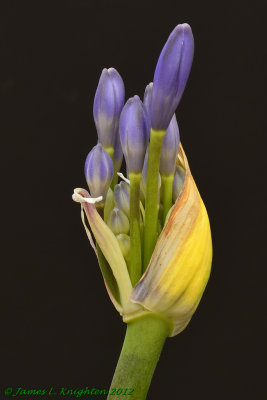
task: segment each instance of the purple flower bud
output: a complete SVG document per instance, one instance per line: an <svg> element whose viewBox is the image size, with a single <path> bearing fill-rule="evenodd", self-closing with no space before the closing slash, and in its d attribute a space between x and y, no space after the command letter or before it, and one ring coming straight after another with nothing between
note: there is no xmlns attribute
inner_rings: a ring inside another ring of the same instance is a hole
<svg viewBox="0 0 267 400"><path fill-rule="evenodd" d="M179 196L183 187L185 178L185 171L181 166L177 166L174 177L173 186L173 200L174 204L175 202Z"/></svg>
<svg viewBox="0 0 267 400"><path fill-rule="evenodd" d="M179 147L180 136L177 122L175 114L174 114L167 129L166 133L164 137L162 146L161 150L160 173L165 175L169 175L174 172L175 166L175 162ZM144 103L148 116L149 121L151 127L151 108L152 104L153 82L146 86L144 97Z"/></svg>
<svg viewBox="0 0 267 400"><path fill-rule="evenodd" d="M129 217L130 215L130 189L129 184L124 181L122 181L114 187L114 195L116 206L120 209Z"/></svg>
<svg viewBox="0 0 267 400"><path fill-rule="evenodd" d="M159 57L154 76L151 115L152 128L155 130L166 130L177 107L182 96L190 71L193 59L194 49L194 41L192 32L190 26L187 24L180 24L182 25L177 25L170 35Z"/></svg>
<svg viewBox="0 0 267 400"><path fill-rule="evenodd" d="M173 174L175 169L177 154L178 154L179 144L180 139L179 130L175 114L174 114L169 125L165 135L163 141L161 149L160 164L160 174L167 176Z"/></svg>
<svg viewBox="0 0 267 400"><path fill-rule="evenodd" d="M147 114L143 104L138 96L134 96L127 101L122 111L120 119L119 128L121 142L122 148L126 163L128 173L134 172L135 173L141 173L143 165L146 150L149 138L149 129L147 119Z"/></svg>
<svg viewBox="0 0 267 400"><path fill-rule="evenodd" d="M103 196L103 200L105 200L107 192L111 183L113 175L113 164L111 159L107 152L104 150L103 146L99 143L91 150L87 157L85 162L85 166L84 170L87 183L92 197Z"/></svg>
<svg viewBox="0 0 267 400"><path fill-rule="evenodd" d="M105 148L114 148L115 144L116 136L118 133L118 127L120 114L124 104L125 89L123 81L117 70L113 68L105 69L102 72L95 95L93 109L94 118L97 130L99 141L103 146Z"/></svg>
<svg viewBox="0 0 267 400"><path fill-rule="evenodd" d="M146 110L147 112L148 117L149 127L151 127L151 112L152 98L153 84L152 82L147 85L145 90L143 102Z"/></svg>
<svg viewBox="0 0 267 400"><path fill-rule="evenodd" d="M114 208L109 215L107 219L107 224L114 234L117 235L122 234L120 233L128 234L130 227L129 221L126 215L122 211L117 208Z"/></svg>

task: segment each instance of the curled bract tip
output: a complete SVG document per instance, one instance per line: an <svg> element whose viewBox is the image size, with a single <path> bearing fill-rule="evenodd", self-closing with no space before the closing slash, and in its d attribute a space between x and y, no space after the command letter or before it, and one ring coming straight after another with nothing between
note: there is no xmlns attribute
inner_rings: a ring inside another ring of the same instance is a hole
<svg viewBox="0 0 267 400"><path fill-rule="evenodd" d="M103 200L103 196L95 197L97 198L89 197L85 197L80 194L81 190L82 191L84 190L80 188L76 188L75 190L74 188L74 192L72 195L72 199L76 202L81 203L85 203L94 204Z"/></svg>

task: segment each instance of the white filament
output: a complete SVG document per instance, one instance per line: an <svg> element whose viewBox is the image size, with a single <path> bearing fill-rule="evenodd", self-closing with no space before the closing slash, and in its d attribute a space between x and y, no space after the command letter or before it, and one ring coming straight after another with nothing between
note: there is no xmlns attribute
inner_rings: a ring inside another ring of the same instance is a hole
<svg viewBox="0 0 267 400"><path fill-rule="evenodd" d="M125 177L121 172L117 172L117 175L127 183L130 184L130 180Z"/></svg>

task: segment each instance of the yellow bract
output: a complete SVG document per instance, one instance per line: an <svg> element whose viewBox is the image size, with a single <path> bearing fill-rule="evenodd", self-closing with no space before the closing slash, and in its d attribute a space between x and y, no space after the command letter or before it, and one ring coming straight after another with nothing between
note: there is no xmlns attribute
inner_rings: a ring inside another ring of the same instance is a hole
<svg viewBox="0 0 267 400"><path fill-rule="evenodd" d="M162 315L170 320L173 326L171 337L182 331L190 320L200 300L209 277L212 257L212 245L209 221L207 213L192 176L189 167L184 151L181 146L179 154L186 171L184 187L172 210L163 230L158 240L149 265L145 273L133 290L131 300L154 313Z"/></svg>

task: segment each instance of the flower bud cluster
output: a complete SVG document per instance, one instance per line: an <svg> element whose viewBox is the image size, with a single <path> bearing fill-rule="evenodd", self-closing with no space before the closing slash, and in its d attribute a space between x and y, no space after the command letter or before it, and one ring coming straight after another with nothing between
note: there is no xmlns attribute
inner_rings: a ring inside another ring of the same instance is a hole
<svg viewBox="0 0 267 400"><path fill-rule="evenodd" d="M182 96L190 72L194 50L194 41L191 29L188 24L177 25L170 35L159 57L153 80L145 89L143 103L136 94L125 102L125 90L123 81L119 73L113 68L103 69L94 98L93 113L99 142L89 153L86 159L84 170L90 194L82 189L75 189L73 200L81 202L86 213L89 224L98 246L94 248L94 243L90 232L84 223L88 237L97 254L102 273L112 302L126 321L130 321L134 313L153 312L169 318L174 328L172 335L180 332L189 321L200 299L208 278L211 259L211 243L208 217L190 172L187 160L180 142L180 135L175 113ZM118 174L124 159L128 178L118 183ZM189 220L184 219L190 214Z"/></svg>
<svg viewBox="0 0 267 400"><path fill-rule="evenodd" d="M103 69L101 74L94 99L93 113L98 136L98 143L88 154L85 164L85 175L92 198L102 196L102 203L96 203L97 210L101 210L105 206L104 218L108 226L117 238L121 249L126 258L129 253L130 241L130 185L123 181L117 184L117 173L120 169L124 155L128 176L141 174L140 193L140 199L144 208L146 203L148 148L151 129L167 129L161 147L158 181L158 207L159 213L157 226L162 228L165 220L162 216L164 185L161 189L161 177L173 176L172 193L172 202L176 202L184 182L184 176L182 167L176 167L176 160L179 148L180 135L176 117L174 113L182 95L190 71L193 54L193 37L189 25L183 24L176 27L168 39L160 55L155 72L154 82L146 86L143 103L138 96L132 96L124 106L125 90L123 80L115 68Z"/></svg>

